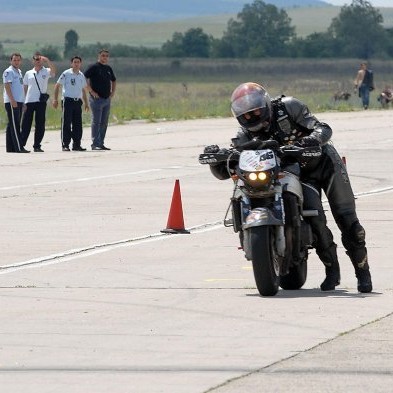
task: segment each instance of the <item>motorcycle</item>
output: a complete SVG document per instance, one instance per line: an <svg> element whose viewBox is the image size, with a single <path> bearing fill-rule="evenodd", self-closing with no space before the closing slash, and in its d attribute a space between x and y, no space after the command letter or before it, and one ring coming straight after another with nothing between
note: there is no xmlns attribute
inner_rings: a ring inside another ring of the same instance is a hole
<svg viewBox="0 0 393 393"><path fill-rule="evenodd" d="M307 217L318 216L318 210L304 210L302 185L299 178L302 163L321 155L321 147L300 147L292 145L280 147L275 140L264 141L253 140L236 148L222 149L215 153L204 153L199 155L199 164L209 164L226 163L227 170L234 182L234 191L224 221L224 226L233 226L234 233L239 233L240 243L247 260L252 261L254 277L259 294L263 296L275 296L280 287L287 290L301 289L307 279L307 264L309 249L312 248L313 236ZM230 210L232 217L228 219Z"/></svg>

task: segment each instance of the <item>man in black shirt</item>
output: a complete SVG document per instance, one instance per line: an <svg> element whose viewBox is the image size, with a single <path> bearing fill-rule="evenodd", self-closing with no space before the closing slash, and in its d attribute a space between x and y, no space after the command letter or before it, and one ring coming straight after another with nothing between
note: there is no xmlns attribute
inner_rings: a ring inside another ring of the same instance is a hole
<svg viewBox="0 0 393 393"><path fill-rule="evenodd" d="M111 99L114 96L116 88L116 77L111 67L107 64L109 60L109 51L105 49L100 49L98 57L98 61L86 70L85 75L87 82L91 89L90 95L89 99L92 117L91 131L92 135L92 150L111 150L103 144L104 142L110 113Z"/></svg>

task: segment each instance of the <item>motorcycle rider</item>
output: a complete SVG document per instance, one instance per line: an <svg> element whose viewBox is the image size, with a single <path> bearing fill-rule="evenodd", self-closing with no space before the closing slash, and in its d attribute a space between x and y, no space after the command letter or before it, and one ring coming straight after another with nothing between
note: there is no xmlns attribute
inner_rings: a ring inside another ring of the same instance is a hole
<svg viewBox="0 0 393 393"><path fill-rule="evenodd" d="M329 142L333 131L328 124L321 122L311 113L306 105L294 97L278 97L272 100L263 86L252 82L240 84L233 92L231 98L231 110L241 127L230 145L235 148L240 145L253 139L267 140L275 138L281 145L316 146L322 146L322 155L318 158L314 158L302 165L301 176L303 187L305 209L316 209L320 214L316 217L308 217L315 239L314 246L317 254L325 266L326 277L320 286L322 291L333 290L340 282L340 270L335 243L331 232L327 224L321 201L321 190L323 190L328 200L334 218L341 232L342 243L354 267L357 280L357 288L359 292L367 293L372 291L372 284L367 255L365 239L365 231L359 222L356 212L354 196L345 166L336 150ZM230 177L225 163L210 164L211 173L219 179L226 179ZM219 152L219 147L215 145L205 146L204 153Z"/></svg>

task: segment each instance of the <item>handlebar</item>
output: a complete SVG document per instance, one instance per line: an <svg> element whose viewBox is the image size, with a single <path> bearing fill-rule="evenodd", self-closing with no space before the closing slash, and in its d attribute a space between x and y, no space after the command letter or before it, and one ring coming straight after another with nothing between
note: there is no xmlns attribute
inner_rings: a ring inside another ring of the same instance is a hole
<svg viewBox="0 0 393 393"><path fill-rule="evenodd" d="M306 147L291 145L279 146L279 143L275 140L268 140L264 141L256 139L247 142L234 148L228 149L221 149L216 153L204 153L199 155L199 163L204 164L211 164L230 161L238 161L241 152L245 150L251 150L270 149L276 152L279 157L291 157L299 161L304 161L311 158L317 158L321 156L322 149L318 146Z"/></svg>
<svg viewBox="0 0 393 393"><path fill-rule="evenodd" d="M270 149L275 150L275 151L279 149L279 143L275 140L269 140L263 141L258 139L255 139L248 141L236 147L237 151L241 152L242 151L247 150Z"/></svg>

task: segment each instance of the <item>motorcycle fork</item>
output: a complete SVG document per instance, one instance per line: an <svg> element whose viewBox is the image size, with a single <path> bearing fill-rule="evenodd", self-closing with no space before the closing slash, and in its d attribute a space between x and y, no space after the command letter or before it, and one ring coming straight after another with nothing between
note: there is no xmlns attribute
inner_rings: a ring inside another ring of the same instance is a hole
<svg viewBox="0 0 393 393"><path fill-rule="evenodd" d="M299 207L298 200L297 196L293 194L288 192L283 193L284 206L286 218L285 226L286 238L286 260L288 261L288 265L291 264L291 261L299 261L301 258L301 225Z"/></svg>
<svg viewBox="0 0 393 393"><path fill-rule="evenodd" d="M231 200L232 213L233 225L233 229L235 233L236 233L242 230L242 226L241 207L241 198L232 197Z"/></svg>

